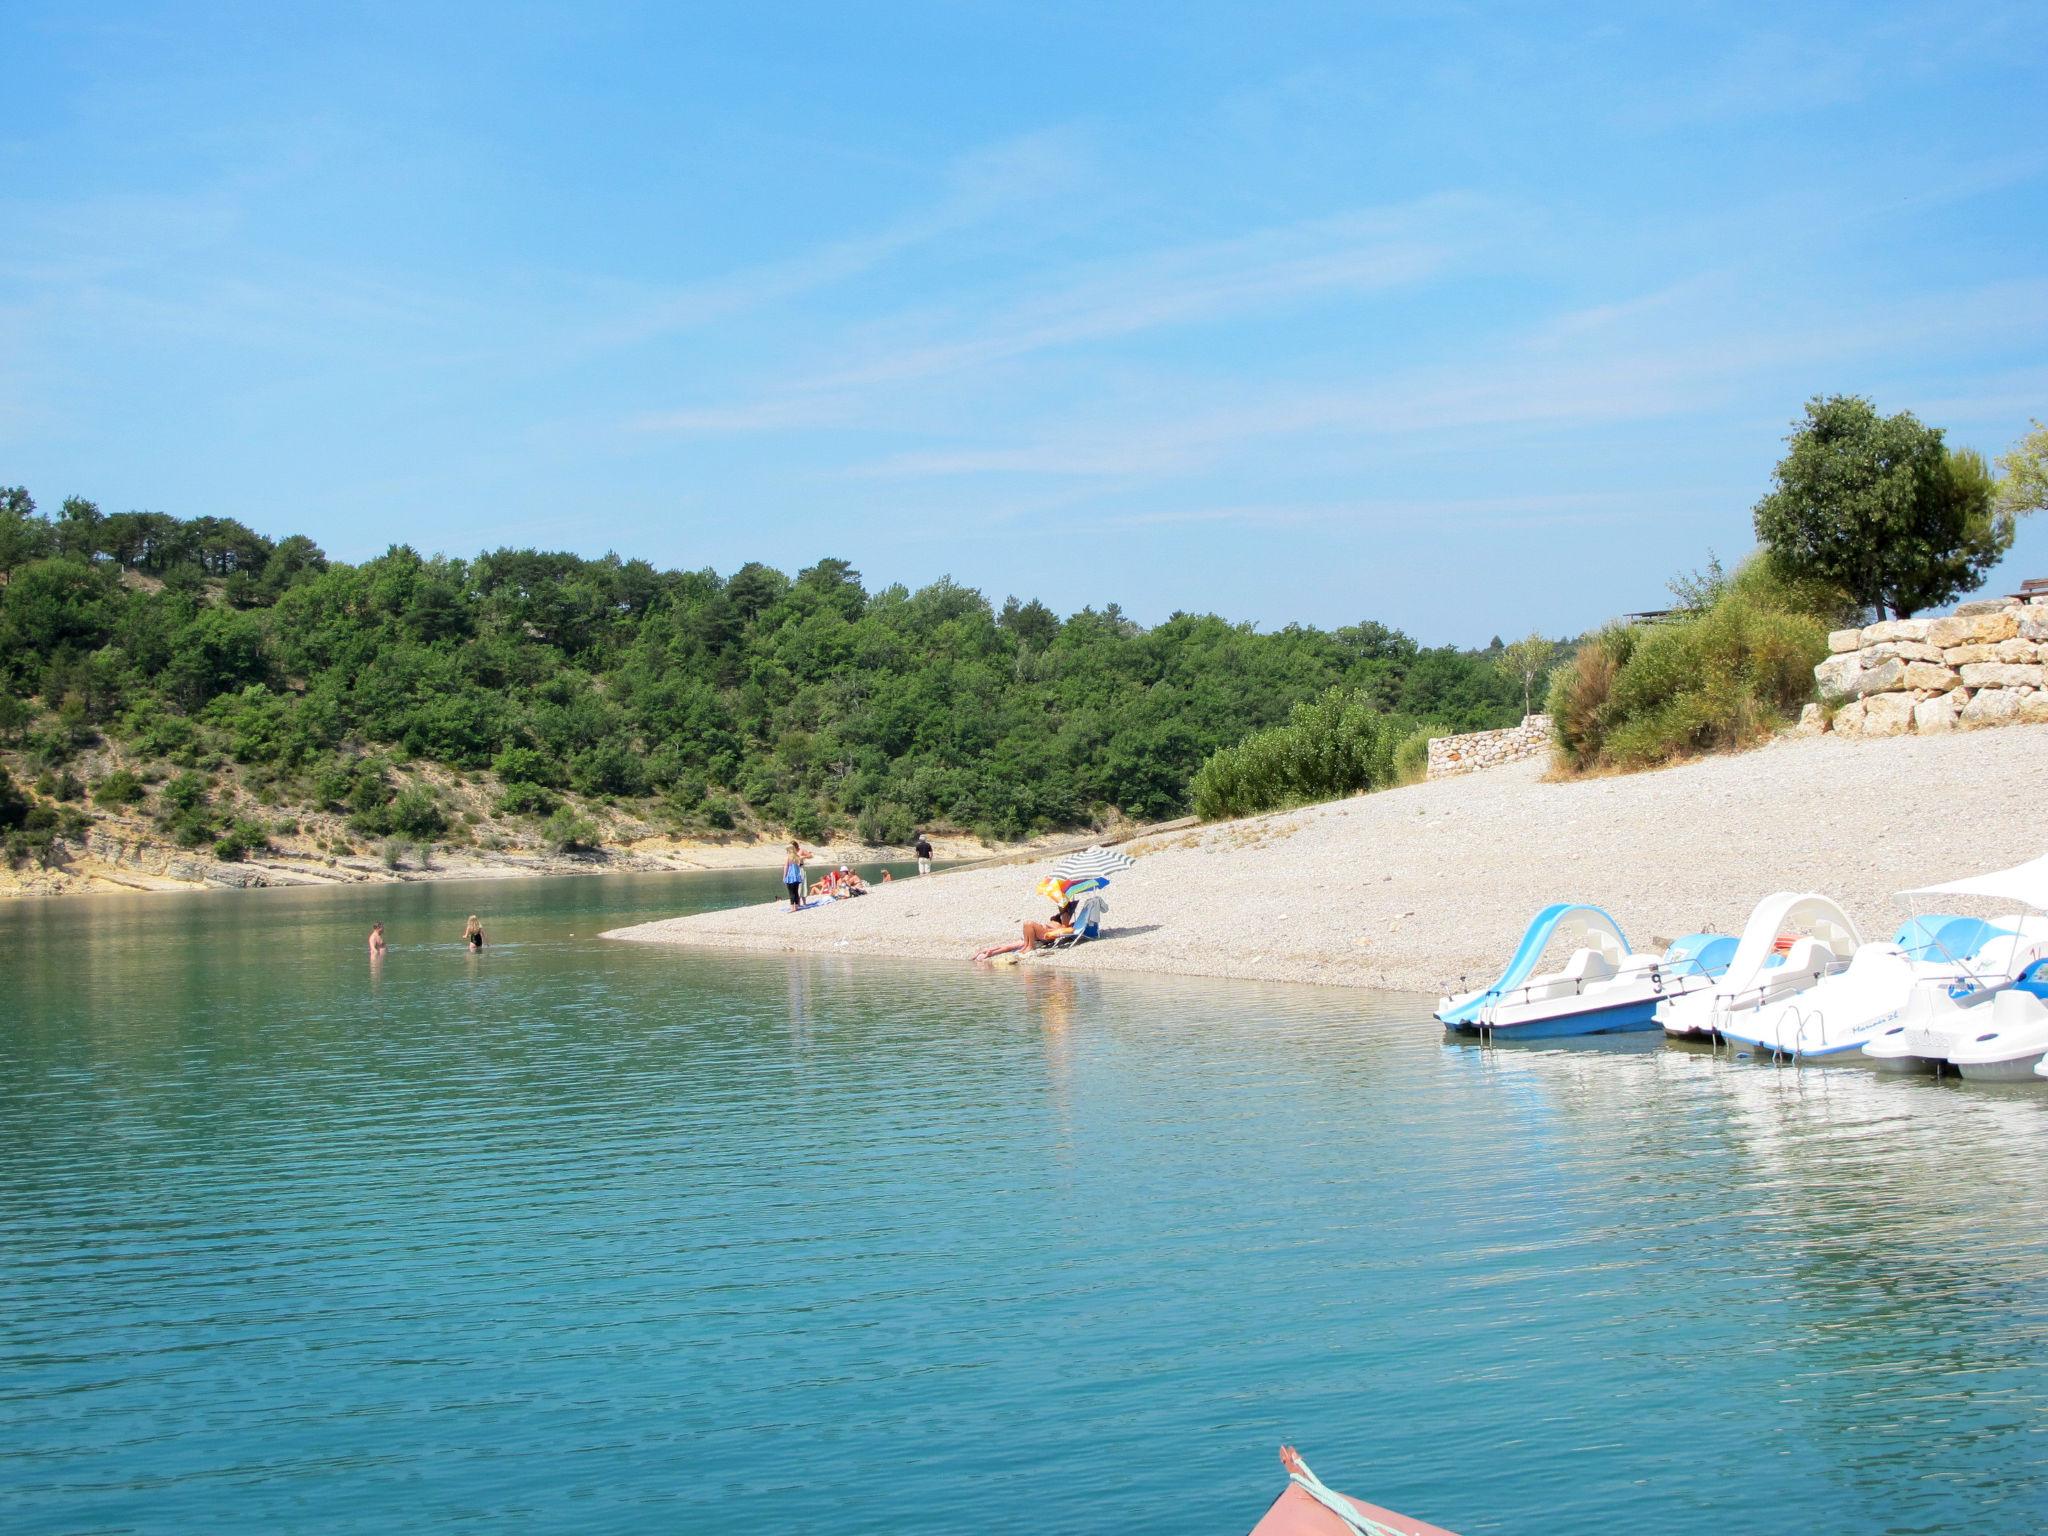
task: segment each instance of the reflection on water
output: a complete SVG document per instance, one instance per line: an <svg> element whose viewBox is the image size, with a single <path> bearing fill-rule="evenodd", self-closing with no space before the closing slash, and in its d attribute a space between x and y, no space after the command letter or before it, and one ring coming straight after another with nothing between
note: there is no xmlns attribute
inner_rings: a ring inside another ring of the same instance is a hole
<svg viewBox="0 0 2048 1536"><path fill-rule="evenodd" d="M714 1529L818 1523L853 1532L1245 1530L1274 1491L1272 1446L1293 1438L1333 1481L1464 1530L2040 1529L2048 1501L2037 1441L2048 1392L2042 1189L2048 1094L1831 1069L1774 1069L1641 1040L1501 1049L1443 1042L1420 999L1067 972L702 954L596 942L602 926L765 892L766 876L588 881L49 904L0 912L10 972L0 1033L0 1483L10 1529ZM494 944L478 956L456 943L464 914L481 909ZM382 916L393 951L369 967L363 934Z"/></svg>

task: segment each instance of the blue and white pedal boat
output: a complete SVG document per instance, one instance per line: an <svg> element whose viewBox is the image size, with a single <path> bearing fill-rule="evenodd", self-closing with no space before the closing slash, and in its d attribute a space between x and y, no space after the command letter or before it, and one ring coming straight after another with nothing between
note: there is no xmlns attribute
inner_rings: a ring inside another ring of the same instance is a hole
<svg viewBox="0 0 2048 1536"><path fill-rule="evenodd" d="M1436 1016L1446 1029L1503 1038L1537 1039L1654 1029L1659 1003L1710 984L1733 955L1737 941L1724 935L1692 934L1677 941L1663 954L1633 954L1620 926L1603 908L1560 902L1538 912L1500 977L1485 989L1442 998ZM1546 954L1570 948L1560 969L1538 972Z"/></svg>

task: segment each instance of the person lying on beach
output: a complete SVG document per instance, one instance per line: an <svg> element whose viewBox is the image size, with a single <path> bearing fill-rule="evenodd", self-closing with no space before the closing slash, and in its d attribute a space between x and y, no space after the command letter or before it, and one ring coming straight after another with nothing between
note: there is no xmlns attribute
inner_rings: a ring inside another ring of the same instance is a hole
<svg viewBox="0 0 2048 1536"><path fill-rule="evenodd" d="M1070 900L1059 908L1049 923L1026 921L1022 926L1022 937L1020 941L989 947L977 952L972 958L977 961L986 960L998 955L1021 952L1028 953L1040 947L1051 944L1054 940L1071 936L1074 931L1070 925L1077 906L1076 901Z"/></svg>

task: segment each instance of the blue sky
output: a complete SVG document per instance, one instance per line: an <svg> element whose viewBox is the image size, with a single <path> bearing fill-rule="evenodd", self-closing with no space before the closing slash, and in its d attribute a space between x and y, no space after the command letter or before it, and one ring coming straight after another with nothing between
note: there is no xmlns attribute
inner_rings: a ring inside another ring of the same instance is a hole
<svg viewBox="0 0 2048 1536"><path fill-rule="evenodd" d="M679 567L850 558L872 585L952 578L1070 609L1114 600L1148 623L1185 608L1271 625L1386 620L1433 642L1580 630L1620 610L1662 605L1668 574L1741 552L1789 423L1812 393L1863 392L1995 455L2048 410L2048 7L1996 6L1139 5L90 7L0 0L0 481L125 508L226 515L360 559L396 540L461 555L508 542L638 555ZM1996 583L2048 572L2048 519L2035 518Z"/></svg>

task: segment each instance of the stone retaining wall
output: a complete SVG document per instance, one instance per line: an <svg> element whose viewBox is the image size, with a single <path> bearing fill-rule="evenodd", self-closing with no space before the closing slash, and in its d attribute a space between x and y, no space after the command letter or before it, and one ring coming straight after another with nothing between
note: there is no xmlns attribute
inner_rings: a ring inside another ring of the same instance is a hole
<svg viewBox="0 0 2048 1536"><path fill-rule="evenodd" d="M1910 733L1936 733L2010 723L2048 722L2048 604L2001 600L1961 604L1953 617L1888 621L1829 635L1830 657L1814 670L1823 703L1806 706L1799 727L1809 733L1831 730L1843 736L1889 736Z"/></svg>
<svg viewBox="0 0 2048 1536"><path fill-rule="evenodd" d="M1551 720L1547 714L1527 715L1518 727L1431 739L1428 744L1427 777L1432 780L1469 773L1547 753L1551 742Z"/></svg>

